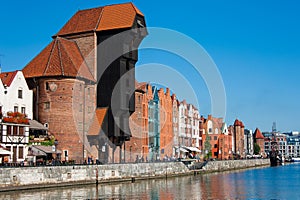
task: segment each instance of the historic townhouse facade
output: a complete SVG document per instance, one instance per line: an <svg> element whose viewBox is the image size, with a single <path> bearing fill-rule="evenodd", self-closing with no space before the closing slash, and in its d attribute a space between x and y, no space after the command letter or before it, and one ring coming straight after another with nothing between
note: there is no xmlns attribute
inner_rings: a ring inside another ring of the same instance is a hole
<svg viewBox="0 0 300 200"><path fill-rule="evenodd" d="M191 146L199 148L200 146L200 115L198 109L191 104L189 104L189 115L191 115L191 132L192 142Z"/></svg>
<svg viewBox="0 0 300 200"><path fill-rule="evenodd" d="M186 117L187 104L185 100L184 100L179 104L178 109L178 113L179 129L178 127L179 134L178 132L179 140L179 146L189 146L189 142L187 132L187 115Z"/></svg>
<svg viewBox="0 0 300 200"><path fill-rule="evenodd" d="M173 127L172 120L172 110L173 106L172 104L172 100L169 87L167 88L165 93L163 88L160 88L158 92L158 96L160 104L160 130L161 128L160 137L160 146L161 150L160 155L161 159L162 159L167 156L167 157L171 157L173 152L173 139L174 137L172 127Z"/></svg>
<svg viewBox="0 0 300 200"><path fill-rule="evenodd" d="M16 71L12 72L5 72L0 74L0 115L0 145L7 150L11 152L11 154L7 162L12 162L17 163L24 161L26 158L28 150L27 146L29 142L29 120L32 116L32 91L28 87L25 79L21 71Z"/></svg>
<svg viewBox="0 0 300 200"><path fill-rule="evenodd" d="M173 140L173 156L177 158L181 157L180 156L179 141L179 107L179 102L175 94L172 94L172 128L174 137Z"/></svg>
<svg viewBox="0 0 300 200"><path fill-rule="evenodd" d="M27 115L28 118L32 119L32 91L29 89L23 74L22 71L15 71L13 72L5 72L0 74L1 83L0 84L0 92L2 93L0 96L0 112L4 115L8 112L19 112Z"/></svg>
<svg viewBox="0 0 300 200"><path fill-rule="evenodd" d="M254 151L253 146L254 148L254 142L253 131L251 130L245 129L244 142L244 146L246 154L247 155L253 155Z"/></svg>
<svg viewBox="0 0 300 200"><path fill-rule="evenodd" d="M149 112L150 114L149 107L149 102L153 97L151 85L144 83L136 83L135 100L135 112L131 115L130 119L130 126L132 137L131 135L130 141L126 142L125 149L124 148L125 154L125 162L135 162L138 160L144 160L148 159L149 145L149 139L150 123Z"/></svg>
<svg viewBox="0 0 300 200"><path fill-rule="evenodd" d="M246 153L244 145L244 126L243 122L237 119L236 119L233 126L232 125L229 129L232 135L232 148L233 154L234 156L239 158L240 157L245 157L246 155Z"/></svg>

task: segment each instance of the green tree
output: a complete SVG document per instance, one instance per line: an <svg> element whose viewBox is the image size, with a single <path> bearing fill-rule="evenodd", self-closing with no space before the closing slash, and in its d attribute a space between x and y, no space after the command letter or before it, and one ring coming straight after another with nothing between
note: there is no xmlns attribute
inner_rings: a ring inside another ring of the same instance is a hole
<svg viewBox="0 0 300 200"><path fill-rule="evenodd" d="M261 149L259 145L256 143L254 143L254 154L257 155L259 154Z"/></svg>
<svg viewBox="0 0 300 200"><path fill-rule="evenodd" d="M205 153L206 153L205 158L206 159L207 159L212 155L211 150L210 136L209 136L207 132L206 133L206 137L204 145Z"/></svg>

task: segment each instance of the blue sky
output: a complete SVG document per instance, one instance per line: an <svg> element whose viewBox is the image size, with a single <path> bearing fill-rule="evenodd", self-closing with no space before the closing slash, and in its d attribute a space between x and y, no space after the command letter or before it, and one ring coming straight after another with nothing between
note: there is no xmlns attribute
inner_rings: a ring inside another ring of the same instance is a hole
<svg viewBox="0 0 300 200"><path fill-rule="evenodd" d="M285 1L271 0L254 0L242 1L238 0L218 1L154 1L134 0L133 3L145 14L147 26L168 28L185 34L201 44L215 62L222 76L227 96L227 109L226 122L231 125L236 118L243 121L247 128L253 129L257 127L264 131L270 131L273 121L277 121L277 129L284 131L300 130L299 104L300 94L298 90L300 85L298 78L300 70L300 11L300 2L289 0ZM1 28L0 35L0 48L2 71L9 71L21 69L51 41L51 36L57 32L77 10L124 2L126 1L87 0L17 1L2 1L0 9ZM179 69L190 68L186 62L164 52L153 52L145 50L139 54L139 65L154 62L164 64ZM206 116L210 113L210 100L209 93L201 77L190 77L194 72L187 70L186 74L197 93L200 113ZM181 100L185 98L189 102L195 103L193 99L179 91L175 91ZM142 76L137 73L137 79L141 81L151 81ZM171 89L178 83L174 81Z"/></svg>

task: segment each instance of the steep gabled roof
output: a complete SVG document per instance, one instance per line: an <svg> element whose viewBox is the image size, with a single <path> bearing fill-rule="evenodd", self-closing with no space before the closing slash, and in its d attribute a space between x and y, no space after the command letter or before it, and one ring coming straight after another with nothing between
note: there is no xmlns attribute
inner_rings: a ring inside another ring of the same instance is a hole
<svg viewBox="0 0 300 200"><path fill-rule="evenodd" d="M97 108L95 112L95 114L92 122L89 129L88 134L90 136L95 136L99 135L99 133L103 124L104 120L106 114L108 109L106 108Z"/></svg>
<svg viewBox="0 0 300 200"><path fill-rule="evenodd" d="M257 139L264 139L264 137L261 132L257 127L254 133L254 138Z"/></svg>
<svg viewBox="0 0 300 200"><path fill-rule="evenodd" d="M242 121L241 121L237 119L236 119L234 123L234 126L239 126L243 128L245 127Z"/></svg>
<svg viewBox="0 0 300 200"><path fill-rule="evenodd" d="M15 77L18 72L19 71L15 71L11 72L5 72L0 74L0 78L2 81L3 85L5 85L9 87L13 81Z"/></svg>
<svg viewBox="0 0 300 200"><path fill-rule="evenodd" d="M95 81L85 62L83 57L75 41L68 40L63 38L57 37L39 54L22 70L24 74L25 78L57 76L74 77L74 78L79 77L92 81Z"/></svg>
<svg viewBox="0 0 300 200"><path fill-rule="evenodd" d="M78 11L63 27L56 35L57 36L68 35L72 34L89 32L94 31L102 31L115 29L130 28L132 27L135 19L136 15L145 16L131 3L126 3L122 4L118 4L112 5L90 9Z"/></svg>

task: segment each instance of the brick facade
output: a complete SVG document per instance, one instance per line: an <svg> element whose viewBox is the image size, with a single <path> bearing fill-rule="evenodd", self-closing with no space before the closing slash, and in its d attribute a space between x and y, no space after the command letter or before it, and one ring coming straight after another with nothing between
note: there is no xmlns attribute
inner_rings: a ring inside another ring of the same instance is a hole
<svg viewBox="0 0 300 200"><path fill-rule="evenodd" d="M172 127L173 127L172 120L172 113L173 105L170 93L170 89L168 88L167 88L165 93L162 88L158 91L158 95L160 103L160 126L161 130L160 135L160 145L161 153L160 155L162 160L165 156L171 157L173 152L173 139L174 137Z"/></svg>
<svg viewBox="0 0 300 200"><path fill-rule="evenodd" d="M85 82L77 79L64 79L47 78L43 79L40 79L38 83L38 90L35 90L35 96L39 96L38 105L38 115L37 119L43 124L47 123L49 127L49 133L55 136L58 141L58 145L57 147L63 151L68 151L67 159L63 153L62 159L75 160L78 162L83 162L83 142L87 152L85 152L85 156L92 153L87 139L85 135L93 116L95 108L95 85L86 85ZM85 134L83 131L83 126L85 129Z"/></svg>

